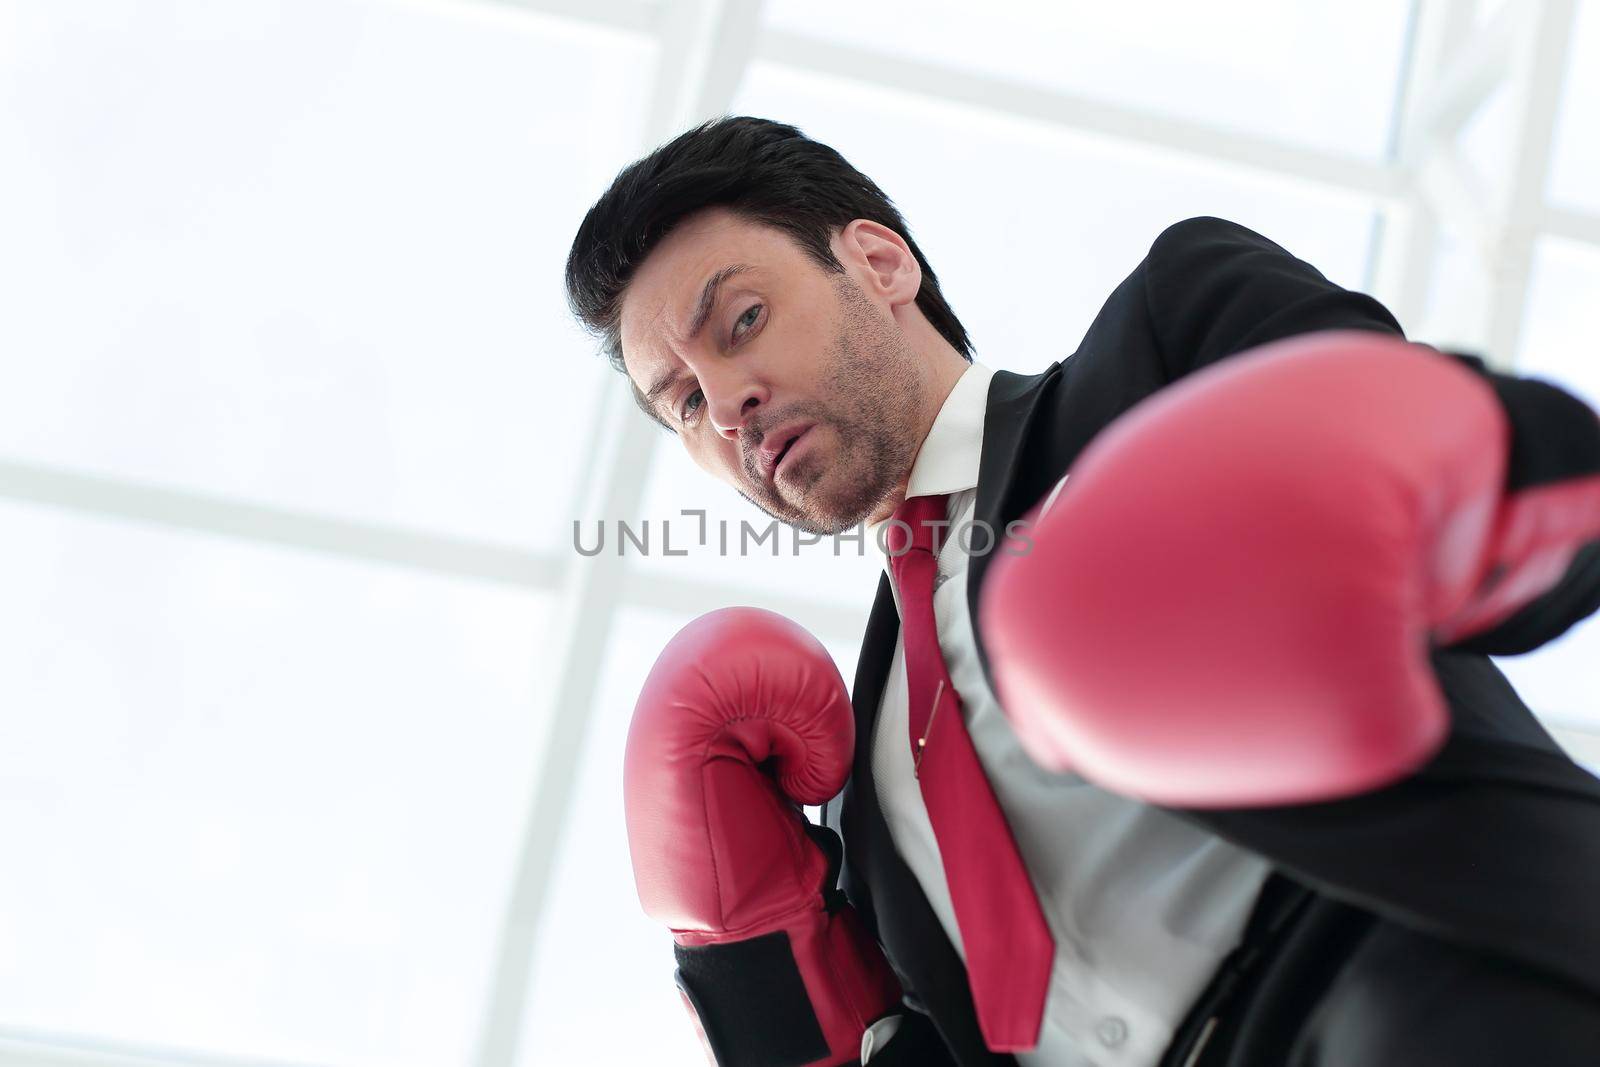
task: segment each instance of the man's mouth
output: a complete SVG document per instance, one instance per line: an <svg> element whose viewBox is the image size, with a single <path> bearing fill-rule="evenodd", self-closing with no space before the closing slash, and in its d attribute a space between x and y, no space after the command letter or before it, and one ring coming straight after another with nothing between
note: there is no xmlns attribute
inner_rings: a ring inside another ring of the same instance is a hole
<svg viewBox="0 0 1600 1067"><path fill-rule="evenodd" d="M775 483L779 469L812 428L809 423L796 426L780 427L777 434L769 438L770 444L763 446L764 472L769 483Z"/></svg>
<svg viewBox="0 0 1600 1067"><path fill-rule="evenodd" d="M780 467L796 443L804 436L806 431L802 431L800 434L790 438L778 455L774 465L774 473Z"/></svg>

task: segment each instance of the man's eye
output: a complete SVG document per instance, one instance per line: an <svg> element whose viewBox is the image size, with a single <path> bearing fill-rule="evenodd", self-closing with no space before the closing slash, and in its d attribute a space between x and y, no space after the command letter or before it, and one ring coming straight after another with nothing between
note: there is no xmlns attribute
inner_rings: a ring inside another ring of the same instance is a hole
<svg viewBox="0 0 1600 1067"><path fill-rule="evenodd" d="M755 304L748 309L735 321L732 339L736 342L744 332L748 332L759 320L763 305ZM740 326L744 328L741 332Z"/></svg>
<svg viewBox="0 0 1600 1067"><path fill-rule="evenodd" d="M703 393L697 389L692 391L685 397L680 410L680 417L681 421L687 422L703 403Z"/></svg>

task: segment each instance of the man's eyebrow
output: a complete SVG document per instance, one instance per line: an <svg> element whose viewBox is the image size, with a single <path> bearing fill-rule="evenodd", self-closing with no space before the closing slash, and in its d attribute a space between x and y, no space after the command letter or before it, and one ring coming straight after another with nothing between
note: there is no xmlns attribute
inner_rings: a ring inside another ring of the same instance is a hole
<svg viewBox="0 0 1600 1067"><path fill-rule="evenodd" d="M732 264L715 271L704 284L686 332L687 339L692 340L697 337L707 321L714 306L718 291L723 282L730 278L754 269L747 264ZM669 369L656 377L642 395L643 406L647 412L668 428L672 428L658 413L657 404L660 398L686 376L675 369Z"/></svg>
<svg viewBox="0 0 1600 1067"><path fill-rule="evenodd" d="M680 381L686 376L675 369L668 369L656 377L648 388L642 395L642 401L646 411L652 414L658 421L662 421L657 411L657 404L662 395L668 392Z"/></svg>
<svg viewBox="0 0 1600 1067"><path fill-rule="evenodd" d="M691 318L686 333L687 339L692 340L696 338L704 326L713 308L718 290L722 283L733 276L750 271L753 267L743 264L734 264L722 268L711 275L702 288L699 300Z"/></svg>

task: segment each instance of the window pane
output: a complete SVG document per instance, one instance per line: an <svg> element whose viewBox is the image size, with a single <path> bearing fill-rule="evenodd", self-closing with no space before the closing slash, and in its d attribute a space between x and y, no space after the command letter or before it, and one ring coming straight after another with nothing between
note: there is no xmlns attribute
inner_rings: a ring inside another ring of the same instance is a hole
<svg viewBox="0 0 1600 1067"><path fill-rule="evenodd" d="M1600 359L1596 358L1594 311L1596 297L1600 295L1600 248L1558 239L1541 239L1535 246L1517 363L1520 374L1547 377L1600 409Z"/></svg>
<svg viewBox="0 0 1600 1067"><path fill-rule="evenodd" d="M996 0L980 5L951 0L896 0L866 4L839 0L769 0L769 23L776 27L979 73L1375 160L1385 155L1406 37L1409 5L1391 0L1354 0L1336 5L1259 0L1236 0L1225 7L1172 0L1121 5L1075 0Z"/></svg>
<svg viewBox="0 0 1600 1067"><path fill-rule="evenodd" d="M0 77L0 163L8 193L0 202L0 286L9 296L0 331L0 455L363 519L544 548L563 541L562 515L583 466L543 461L583 433L603 368L567 313L560 276L566 249L593 194L635 152L653 49L639 41L482 5L300 0L278 4L100 3L7 6L6 62Z"/></svg>
<svg viewBox="0 0 1600 1067"><path fill-rule="evenodd" d="M7 551L0 555L0 708L0 853L10 857L0 895L0 1026L330 1067L441 1067L468 1063L544 723L534 715L548 607L544 596L234 541L0 502Z"/></svg>
<svg viewBox="0 0 1600 1067"><path fill-rule="evenodd" d="M1554 137L1549 190L1550 200L1561 205L1600 213L1600 140L1594 131L1600 130L1600 3L1595 0L1579 0Z"/></svg>
<svg viewBox="0 0 1600 1067"><path fill-rule="evenodd" d="M975 343L977 359L992 366L1031 372L1070 355L1109 294L1142 259L1156 235L1169 224L1194 215L1218 215L1257 229L1344 286L1363 287L1373 219L1371 203L1219 164L1182 158L975 110L933 103L903 94L757 64L746 80L736 109L790 121L838 150L895 200Z"/></svg>

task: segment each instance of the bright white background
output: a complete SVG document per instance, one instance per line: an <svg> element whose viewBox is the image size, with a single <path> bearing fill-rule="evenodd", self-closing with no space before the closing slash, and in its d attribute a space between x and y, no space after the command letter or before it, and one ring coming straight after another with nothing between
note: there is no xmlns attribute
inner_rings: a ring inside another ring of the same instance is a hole
<svg viewBox="0 0 1600 1067"><path fill-rule="evenodd" d="M1600 361L1592 325L1600 268L1600 0L1508 3L1022 3L652 0L314 0L0 2L0 778L0 1064L504 1067L704 1062L672 985L670 938L638 911L623 833L619 761L634 695L658 648L693 614L726 603L784 609L820 633L849 679L879 564L826 546L776 559L578 557L573 520L664 518L705 507L712 522L762 519L617 401L622 385L567 316L559 273L578 220L615 171L693 119L728 110L783 118L839 149L897 200L988 365L1030 371L1068 355L1105 297L1171 221L1218 214L1257 228L1341 283L1379 294L1418 340L1476 348L1501 367L1549 377L1600 405ZM1600 759L1600 624L1590 621L1550 648L1503 664L1527 700L1587 760ZM1429 107L1454 65L1480 71L1480 90L1448 133Z"/></svg>

